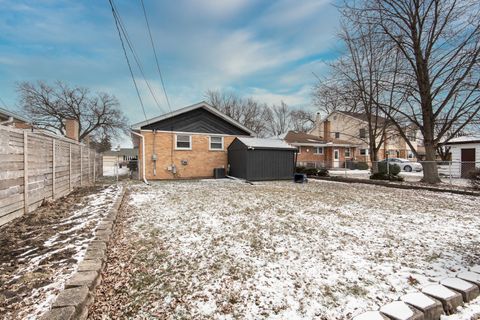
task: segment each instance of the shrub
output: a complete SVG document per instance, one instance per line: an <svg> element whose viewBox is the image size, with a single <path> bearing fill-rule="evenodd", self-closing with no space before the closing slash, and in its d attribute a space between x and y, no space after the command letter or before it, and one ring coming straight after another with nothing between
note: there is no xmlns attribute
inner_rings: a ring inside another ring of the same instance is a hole
<svg viewBox="0 0 480 320"><path fill-rule="evenodd" d="M297 167L296 169L296 173L303 173L307 175L308 176L323 176L321 177L329 176L329 173L327 169L325 168L319 168L321 169L313 168Z"/></svg>
<svg viewBox="0 0 480 320"><path fill-rule="evenodd" d="M385 162L378 162L378 172L373 173L370 177L370 179L377 180L399 181L404 181L403 177L398 176L401 170L399 166L395 164L388 164L389 166L388 171L387 173L387 163Z"/></svg>
<svg viewBox="0 0 480 320"><path fill-rule="evenodd" d="M388 173L392 175L397 176L400 172L401 170L399 166L395 164L389 164L389 168ZM378 173L382 173L387 174L387 163L385 162L378 162Z"/></svg>
<svg viewBox="0 0 480 320"><path fill-rule="evenodd" d="M480 168L477 168L471 172L469 176L470 183L473 188L477 190L480 190Z"/></svg>
<svg viewBox="0 0 480 320"><path fill-rule="evenodd" d="M357 162L355 165L355 169L362 170L368 170L369 168L368 164L365 162Z"/></svg>

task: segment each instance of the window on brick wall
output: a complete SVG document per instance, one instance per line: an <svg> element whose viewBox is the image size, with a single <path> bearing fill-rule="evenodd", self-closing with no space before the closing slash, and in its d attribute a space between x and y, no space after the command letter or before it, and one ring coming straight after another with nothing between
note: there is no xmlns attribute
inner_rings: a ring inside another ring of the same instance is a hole
<svg viewBox="0 0 480 320"><path fill-rule="evenodd" d="M340 138L340 132L335 132L335 138L338 139Z"/></svg>
<svg viewBox="0 0 480 320"><path fill-rule="evenodd" d="M210 136L210 150L223 150L224 148L224 141L223 137L219 136Z"/></svg>
<svg viewBox="0 0 480 320"><path fill-rule="evenodd" d="M323 147L314 147L314 154L323 155Z"/></svg>
<svg viewBox="0 0 480 320"><path fill-rule="evenodd" d="M362 148L364 149L360 149L360 155L365 156L369 155L368 154L368 149Z"/></svg>
<svg viewBox="0 0 480 320"><path fill-rule="evenodd" d="M183 150L190 150L192 149L192 145L191 136L189 135L182 135L178 134L174 137L176 137L176 141L175 146L176 144L176 149Z"/></svg>
<svg viewBox="0 0 480 320"><path fill-rule="evenodd" d="M350 148L345 148L345 157L350 157Z"/></svg>

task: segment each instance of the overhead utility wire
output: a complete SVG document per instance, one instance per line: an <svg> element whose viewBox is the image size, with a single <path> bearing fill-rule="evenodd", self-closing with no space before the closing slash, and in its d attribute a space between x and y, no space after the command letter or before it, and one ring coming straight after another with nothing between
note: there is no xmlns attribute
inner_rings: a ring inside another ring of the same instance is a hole
<svg viewBox="0 0 480 320"><path fill-rule="evenodd" d="M114 18L116 27L121 43L122 47L127 63L130 73L131 77L133 81L136 92L145 117L145 121L147 118L144 105L137 85L133 72L128 56L126 50L122 36L118 22L118 18L112 0L109 0L110 6L111 6L112 14Z"/></svg>
<svg viewBox="0 0 480 320"><path fill-rule="evenodd" d="M151 44L153 51L157 68L163 90L168 107L171 113L172 109L171 106L166 89L164 81L160 67L157 54L152 35L151 30L147 16L146 10L145 8L144 1L140 0L142 7L147 27Z"/></svg>
<svg viewBox="0 0 480 320"><path fill-rule="evenodd" d="M134 60L144 80L144 81L148 88L150 93L152 96L158 108L163 112L165 112L164 111L160 105L151 85L150 84L145 75L144 71L137 54L134 48L133 44L130 40L125 24L123 22L119 12L114 3L112 2L114 9L115 12L117 16L119 25L128 46L134 58Z"/></svg>

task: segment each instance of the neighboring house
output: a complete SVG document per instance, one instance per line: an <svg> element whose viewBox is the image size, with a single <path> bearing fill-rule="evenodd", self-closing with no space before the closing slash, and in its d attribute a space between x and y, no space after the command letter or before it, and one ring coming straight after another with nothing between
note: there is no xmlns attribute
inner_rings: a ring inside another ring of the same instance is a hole
<svg viewBox="0 0 480 320"><path fill-rule="evenodd" d="M103 153L103 171L105 172L112 171L112 167L113 168L118 165L120 167L128 164L132 160L138 160L138 149L126 148L122 148L117 151L111 150Z"/></svg>
<svg viewBox="0 0 480 320"><path fill-rule="evenodd" d="M289 144L296 147L298 151L297 156L297 166L311 167L340 168L348 167L348 161L365 161L364 158L357 159L355 156L358 145L349 141L333 138L324 138L322 136L293 131L290 131L285 135L284 140ZM321 131L327 133L328 137L330 121L324 121L323 124L325 128Z"/></svg>
<svg viewBox="0 0 480 320"><path fill-rule="evenodd" d="M17 128L24 129L28 129L32 128L30 121L26 118L8 110L3 108L0 108L0 125L8 125Z"/></svg>
<svg viewBox="0 0 480 320"><path fill-rule="evenodd" d="M464 178L468 178L471 171L475 170L475 168L480 168L480 135L478 136L465 136L454 138L445 143L445 146L450 147L452 162L451 167L452 175L457 176Z"/></svg>
<svg viewBox="0 0 480 320"><path fill-rule="evenodd" d="M206 178L213 177L215 168L227 168L228 162L227 148L236 137L247 137L255 134L250 130L205 102L201 102L136 124L132 126L134 147L139 148L139 166L140 177L143 178L143 171L146 179L169 179ZM145 150L142 150L142 138L145 146ZM144 170L141 166L145 163Z"/></svg>
<svg viewBox="0 0 480 320"><path fill-rule="evenodd" d="M314 127L309 133L318 136L334 139L346 140L353 144L358 145L358 147L353 155L358 161L370 162L368 141L369 137L368 130L368 118L366 114L353 112L339 111L334 111L323 119L317 114L317 118ZM415 159L414 155L407 143L400 135L395 127L387 123L387 119L380 117L378 119L379 132L381 132L381 127L386 127L385 133L383 137L384 141L380 146L378 157L379 160L386 158L387 156L392 157ZM411 143L418 153L422 155L423 149L420 144L421 140L418 136L418 130L411 126L407 131ZM324 130L326 121L330 122L330 131L326 136ZM378 135L377 142L378 144L382 137Z"/></svg>

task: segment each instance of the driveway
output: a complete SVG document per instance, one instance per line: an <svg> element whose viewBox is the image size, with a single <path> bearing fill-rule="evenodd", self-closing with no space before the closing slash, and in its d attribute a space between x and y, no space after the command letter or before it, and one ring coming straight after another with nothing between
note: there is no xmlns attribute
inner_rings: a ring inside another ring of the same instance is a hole
<svg viewBox="0 0 480 320"><path fill-rule="evenodd" d="M90 318L99 319L104 315L123 318L199 319L347 319L366 310L380 306L431 281L435 281L480 262L479 221L480 201L475 197L387 188L376 186L317 181L302 185L289 182L272 182L249 184L228 180L164 182L133 186L120 216L120 225L111 245L103 284L99 288Z"/></svg>

